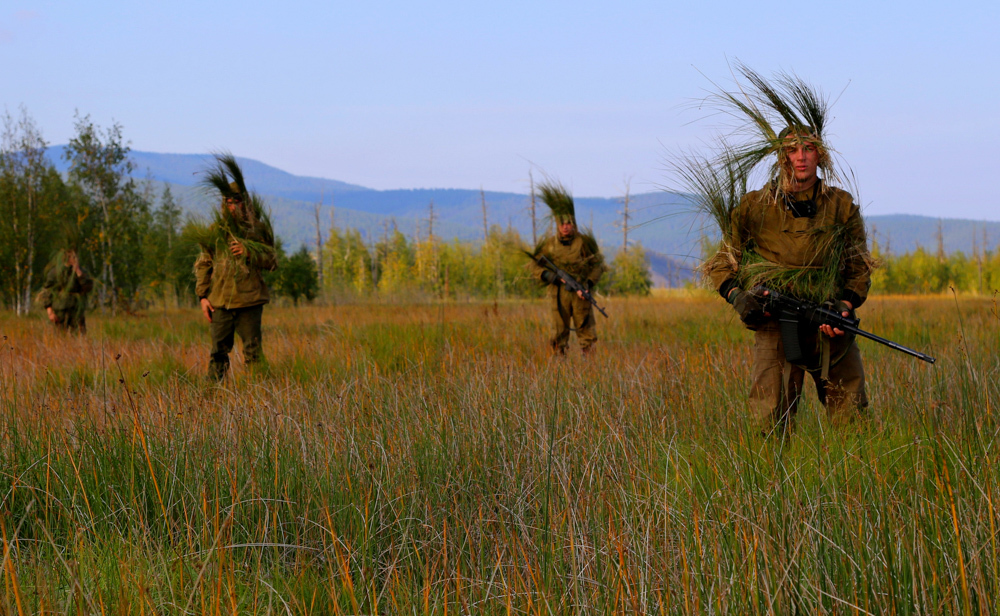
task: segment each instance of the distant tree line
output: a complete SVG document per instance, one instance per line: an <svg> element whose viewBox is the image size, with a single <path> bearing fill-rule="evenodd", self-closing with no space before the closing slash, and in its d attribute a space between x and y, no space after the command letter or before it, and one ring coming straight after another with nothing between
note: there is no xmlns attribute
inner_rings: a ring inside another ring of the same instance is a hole
<svg viewBox="0 0 1000 616"><path fill-rule="evenodd" d="M421 238L409 238L393 226L387 227L381 238L366 241L360 230L331 228L321 252L323 293L333 298L371 295L461 299L465 298L498 299L542 296L544 289L542 284L531 276L526 268L528 247L517 230L493 225L482 242L453 240L446 241L432 235ZM641 246L634 245L627 252L620 251L610 263L610 270L598 286L598 291L607 294L632 295L648 295L652 285L649 269Z"/></svg>
<svg viewBox="0 0 1000 616"><path fill-rule="evenodd" d="M970 255L960 251L946 254L940 240L936 251L930 251L922 247L908 253L896 255L883 252L878 244L873 245L872 253L878 264L873 274L872 286L874 292L889 294L923 294L946 293L951 289L963 293L990 295L1000 289L1000 249L986 250L985 237L981 246L975 241Z"/></svg>
<svg viewBox="0 0 1000 616"><path fill-rule="evenodd" d="M29 312L45 278L45 269L58 250L76 249L81 263L97 283L90 299L91 306L105 308L113 313L133 311L155 305L194 304L194 280L192 265L199 251L195 243L187 239L185 231L191 224L167 186L160 195L154 195L152 182L136 182L132 177L135 170L119 123L102 130L87 116L76 115L75 136L70 140L64 154L70 170L64 177L46 157L47 142L24 107L16 117L5 111L0 132L0 269L0 305L23 316ZM315 270L306 249L288 258L279 245L279 264L291 261L287 283L282 268L271 276L270 284L281 295L291 283L296 293L312 293L310 286L294 276L304 257Z"/></svg>
<svg viewBox="0 0 1000 616"><path fill-rule="evenodd" d="M116 313L156 307L195 304L193 267L199 248L190 238L194 224L167 187L155 195L152 182L133 180L135 169L119 123L102 130L87 116L76 115L75 133L64 153L69 173L60 174L46 156L47 143L24 107L16 117L4 112L0 137L0 300L0 305L21 315L28 313L45 277L45 268L57 251L74 248L96 284L89 303ZM541 284L527 276L525 251L527 247L515 230L493 226L481 242L446 241L429 233L426 237L408 238L394 227L387 226L381 238L365 238L359 230L331 228L318 253L303 246L289 256L278 241L278 271L267 274L267 282L276 295L289 297L296 304L324 295L332 298L383 296L438 298L478 297L483 298L531 297L542 294ZM652 283L641 246L635 245L617 255L598 289L606 293L648 294Z"/></svg>

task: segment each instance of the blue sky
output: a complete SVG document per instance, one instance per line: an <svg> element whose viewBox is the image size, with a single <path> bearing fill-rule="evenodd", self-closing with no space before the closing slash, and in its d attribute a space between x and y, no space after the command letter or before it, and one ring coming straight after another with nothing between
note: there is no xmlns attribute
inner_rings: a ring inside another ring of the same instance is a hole
<svg viewBox="0 0 1000 616"><path fill-rule="evenodd" d="M823 3L731 2L360 2L68 2L12 0L0 7L0 104L13 113L23 104L51 143L64 143L72 134L76 109L104 127L117 120L136 150L195 154L224 148L300 175L322 176L379 189L433 187L526 191L530 166L563 180L578 196L616 196L630 178L633 191L650 191L669 181L663 167L668 152L695 146L713 135L718 123L689 105L716 82L728 84L730 61L737 58L761 72L792 71L837 98L830 140L855 171L867 214L901 213L1000 220L997 186L1000 84L1000 2Z"/></svg>

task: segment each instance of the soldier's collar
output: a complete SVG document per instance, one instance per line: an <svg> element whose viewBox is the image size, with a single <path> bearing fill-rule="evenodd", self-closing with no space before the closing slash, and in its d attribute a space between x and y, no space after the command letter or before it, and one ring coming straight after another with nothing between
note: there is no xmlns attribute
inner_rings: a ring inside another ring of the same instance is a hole
<svg viewBox="0 0 1000 616"><path fill-rule="evenodd" d="M801 191L794 193L782 193L784 204L787 210L789 210L795 218L805 217L810 218L816 215L818 208L816 200L820 190L821 179L817 179L812 188L811 195L805 199L795 199L795 197L809 191Z"/></svg>

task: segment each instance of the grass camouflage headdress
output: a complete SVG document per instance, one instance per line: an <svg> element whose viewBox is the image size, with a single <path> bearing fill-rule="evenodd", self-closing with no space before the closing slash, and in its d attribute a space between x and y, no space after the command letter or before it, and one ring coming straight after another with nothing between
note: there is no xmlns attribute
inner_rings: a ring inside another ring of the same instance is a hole
<svg viewBox="0 0 1000 616"><path fill-rule="evenodd" d="M840 172L834 162L835 154L826 137L829 120L829 100L825 94L794 74L779 72L769 79L738 61L736 65L736 88L731 91L720 88L708 96L707 102L736 123L725 139L728 151L723 155L734 161L738 172L750 177L763 163L770 163L767 167L768 180L782 190L787 190L790 180L790 169L785 152L791 141L811 143L820 153L819 168L823 173L824 184L842 184L849 175Z"/></svg>
<svg viewBox="0 0 1000 616"><path fill-rule="evenodd" d="M551 219L558 224L567 221L576 224L575 208L573 199L565 188L558 182L550 181L546 181L539 184L537 188L539 196L544 203L548 206L551 212Z"/></svg>
<svg viewBox="0 0 1000 616"><path fill-rule="evenodd" d="M194 240L205 250L214 252L218 247L227 245L232 240L238 240L244 247L249 257L270 250L270 246L246 237L246 231L250 228L257 228L263 235L263 239L269 243L273 243L273 232L270 218L259 195L247 188L241 167L232 154L228 153L215 154L215 164L206 171L202 184L206 191L219 196L219 206L213 212L213 220L211 225L197 225L190 233ZM234 214L226 204L226 200L235 200L241 203L238 214Z"/></svg>
<svg viewBox="0 0 1000 616"><path fill-rule="evenodd" d="M764 171L766 182L774 188L772 195L776 200L786 192L791 177L785 154L790 138L815 145L820 153L819 165L825 179L821 186L824 191L829 183L844 183L833 163L832 151L823 136L828 123L828 101L821 93L793 74L779 73L770 81L745 65L737 62L736 69L741 78L735 91L719 90L709 96L709 102L736 122L730 132L719 137L713 152L706 155L693 154L677 158L669 164L692 198L694 209L714 220L721 232L720 246L700 267L707 274L726 261L735 270L739 286L747 290L761 284L783 289L800 298L821 302L832 297L838 285L840 256L849 250L850 229L834 229L826 235L829 245L820 249L829 257L821 267L801 268L788 267L762 259L752 245L736 246L733 237L733 214L746 193L752 176Z"/></svg>

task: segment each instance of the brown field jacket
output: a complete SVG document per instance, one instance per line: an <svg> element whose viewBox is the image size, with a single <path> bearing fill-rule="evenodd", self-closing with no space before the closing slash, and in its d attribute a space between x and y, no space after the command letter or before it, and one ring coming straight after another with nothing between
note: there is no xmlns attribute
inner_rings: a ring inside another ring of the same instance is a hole
<svg viewBox="0 0 1000 616"><path fill-rule="evenodd" d="M780 197L775 198L773 189L769 187L746 194L732 214L733 234L731 245L722 248L729 251L732 258L714 259L708 273L714 287L722 293L732 288L742 251L749 245L763 258L779 265L796 268L816 267L824 263L829 257L826 249L836 228L846 226L850 245L841 258L839 297L833 299L849 300L857 309L867 298L871 276L871 265L863 219L850 193L835 187L828 186L816 195L817 212L813 217L794 217ZM812 189L791 196L796 200L806 199L812 196Z"/></svg>
<svg viewBox="0 0 1000 616"><path fill-rule="evenodd" d="M254 258L232 255L227 248L219 250L203 250L194 265L196 280L196 293L199 298L207 298L214 308L234 309L254 306L269 303L269 292L262 276L262 271L273 271L277 265L276 256L264 223L258 222L245 232L244 238L269 245L270 250Z"/></svg>
<svg viewBox="0 0 1000 616"><path fill-rule="evenodd" d="M597 283L606 269L603 257L600 252L596 242L592 237L578 232L569 243L563 244L555 235L543 239L536 253L544 255L582 284L592 287ZM547 270L533 260L528 265L535 278L541 280L542 273Z"/></svg>

